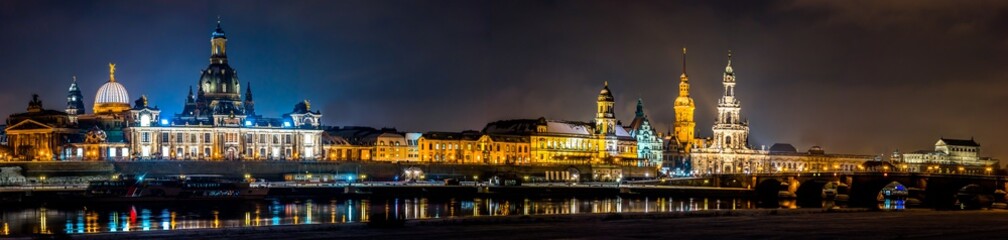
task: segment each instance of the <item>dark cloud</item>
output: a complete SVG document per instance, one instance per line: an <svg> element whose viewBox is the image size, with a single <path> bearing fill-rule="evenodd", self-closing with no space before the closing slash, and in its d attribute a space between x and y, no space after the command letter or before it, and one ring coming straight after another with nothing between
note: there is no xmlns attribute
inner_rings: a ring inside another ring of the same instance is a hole
<svg viewBox="0 0 1008 240"><path fill-rule="evenodd" d="M510 118L592 119L595 97L603 82L608 80L618 102L618 118L629 122L636 98L643 98L649 115L661 130L673 119L672 101L676 96L682 46L689 47L689 72L697 105L698 133L708 136L728 49L733 50L743 112L751 120L752 141L760 145L787 141L801 148L822 144L829 152L882 153L929 148L938 136L978 139L988 154L1006 159L1003 103L1008 99L1004 56L1008 51L1008 5L1002 1L856 1L326 1L260 2L256 1L164 2L107 1L90 2L0 1L0 70L3 74L0 113L22 112L31 93L41 93L48 108L62 109L71 75L77 75L88 99L107 77L106 62L118 62L118 78L136 99L142 93L168 113L180 111L187 88L207 62L209 33L219 14L229 38L229 56L242 81L252 83L259 111L273 117L289 111L298 100L309 99L324 112L327 124L386 126L415 131L480 129L487 121Z"/></svg>

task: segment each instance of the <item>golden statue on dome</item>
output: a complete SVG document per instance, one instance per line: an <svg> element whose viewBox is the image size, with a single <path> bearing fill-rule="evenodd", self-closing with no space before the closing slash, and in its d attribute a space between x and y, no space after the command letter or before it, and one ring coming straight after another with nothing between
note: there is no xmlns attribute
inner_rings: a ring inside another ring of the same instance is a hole
<svg viewBox="0 0 1008 240"><path fill-rule="evenodd" d="M114 75L115 71L115 64L113 63L109 63L110 83L115 81Z"/></svg>

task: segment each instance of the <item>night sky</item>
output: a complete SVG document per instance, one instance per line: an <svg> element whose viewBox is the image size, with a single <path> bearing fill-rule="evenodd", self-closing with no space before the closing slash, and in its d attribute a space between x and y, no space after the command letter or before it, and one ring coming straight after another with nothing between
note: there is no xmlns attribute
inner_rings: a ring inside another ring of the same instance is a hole
<svg viewBox="0 0 1008 240"><path fill-rule="evenodd" d="M831 153L887 154L897 148L904 151L932 149L937 137L974 138L984 147L982 154L1008 159L1005 101L1008 87L1008 2L1004 1L652 1L220 1L71 1L61 2L1 0L0 5L0 102L0 115L24 111L32 93L40 94L47 108L63 110L71 76L77 75L89 113L96 89L108 79L107 62L117 62L117 80L126 86L133 100L143 94L168 117L181 110L189 86L195 84L208 63L210 34L220 16L228 38L228 56L243 85L251 82L258 112L272 118L291 111L295 103L306 98L323 113L326 125L392 127L405 131L456 131L481 128L489 121L516 118L540 118L591 121L599 88L607 80L617 100L617 118L629 124L637 97L643 99L652 122L664 133L673 119L673 100L677 95L683 45L688 47L688 71L696 104L697 134L709 137L728 49L732 50L743 114L750 120L750 142L757 147L785 141L802 150L818 144Z"/></svg>

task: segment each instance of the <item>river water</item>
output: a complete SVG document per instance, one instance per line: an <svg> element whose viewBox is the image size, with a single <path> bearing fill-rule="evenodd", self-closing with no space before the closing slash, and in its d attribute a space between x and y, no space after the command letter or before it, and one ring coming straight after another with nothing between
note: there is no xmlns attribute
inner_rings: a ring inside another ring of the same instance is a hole
<svg viewBox="0 0 1008 240"><path fill-rule="evenodd" d="M649 197L631 198L611 197L590 199L578 198L512 199L478 198L457 199L403 198L381 199L270 199L259 201L211 203L201 202L175 203L134 203L65 205L60 206L6 207L0 209L1 234L11 236L39 234L82 234L104 232L143 231L168 231L182 229L222 228L309 224L322 224L368 222L374 219L423 219L515 215L540 215L594 213L665 212L677 212L718 209L746 209L755 208L753 201L744 199L684 198L657 198Z"/></svg>

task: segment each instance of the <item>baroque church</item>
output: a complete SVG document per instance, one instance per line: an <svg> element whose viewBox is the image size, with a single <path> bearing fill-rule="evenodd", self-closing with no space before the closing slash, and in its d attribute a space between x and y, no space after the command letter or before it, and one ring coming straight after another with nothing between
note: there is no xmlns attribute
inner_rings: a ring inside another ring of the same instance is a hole
<svg viewBox="0 0 1008 240"><path fill-rule="evenodd" d="M751 147L749 140L749 122L741 113L741 103L736 96L736 79L732 61L732 54L729 50L727 62L722 77L722 94L717 103L717 115L711 129L714 136L706 139L694 138L693 119L694 104L688 93L688 78L684 72L681 77L679 97L675 101L676 114L675 133L670 139L677 139L671 145L675 146L671 155L682 163L677 170L678 174L687 175L777 173L786 172L846 172L860 170L866 162L876 159L875 155L845 154L828 154L820 146L813 146L806 152L798 152L791 144L781 143L775 144L768 149L756 149Z"/></svg>
<svg viewBox="0 0 1008 240"><path fill-rule="evenodd" d="M67 105L64 111L44 109L36 94L30 102L26 112L10 115L5 131L8 138L8 145L15 156L23 160L43 161L58 160L131 160L154 159L221 160L301 160L314 159L324 153L321 144L321 112L312 109L307 100L296 103L291 112L278 118L268 118L255 114L251 86L246 86L243 98L237 72L229 65L226 53L227 38L218 20L217 27L211 34L210 64L201 73L196 94L190 89L182 112L170 118L164 117L156 106L150 106L145 95L131 102L127 90L115 77L116 65L109 63L109 78L97 91L91 113L87 113L81 89L75 77L68 90Z"/></svg>

